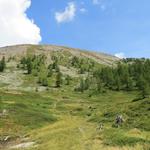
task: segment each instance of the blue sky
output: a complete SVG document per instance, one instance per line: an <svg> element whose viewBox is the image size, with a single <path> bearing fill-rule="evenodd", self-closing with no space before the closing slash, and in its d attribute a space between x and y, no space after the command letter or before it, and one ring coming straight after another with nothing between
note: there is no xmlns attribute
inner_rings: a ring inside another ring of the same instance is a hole
<svg viewBox="0 0 150 150"><path fill-rule="evenodd" d="M35 28L37 33L40 28L41 44L50 44L63 45L78 48L99 51L112 54L124 55L127 57L150 57L150 0L72 0L32 0L30 5L26 6L27 10L24 12L30 20L34 19L34 23L39 28ZM31 0L23 0L28 2ZM40 37L38 37L38 41L40 41ZM16 0L12 0L13 2L18 1Z"/></svg>

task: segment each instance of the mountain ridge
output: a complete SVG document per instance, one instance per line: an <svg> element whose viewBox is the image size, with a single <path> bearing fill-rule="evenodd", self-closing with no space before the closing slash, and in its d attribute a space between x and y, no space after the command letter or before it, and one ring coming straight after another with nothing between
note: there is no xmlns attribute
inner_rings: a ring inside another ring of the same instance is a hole
<svg viewBox="0 0 150 150"><path fill-rule="evenodd" d="M64 46L48 45L37 45L27 44L23 44L21 45L17 45L2 47L0 49L0 57L4 57L2 56L9 57L13 57L15 56L20 57L26 55L28 50L30 49L31 51L31 48L34 54L38 54L38 53L42 54L42 53L47 55L51 53L51 52L58 51L69 52L73 55L79 57L86 57L94 59L96 61L101 64L111 65L117 61L121 60L120 59L112 55L107 54L99 52L94 52L89 50L85 50L81 49L68 47Z"/></svg>

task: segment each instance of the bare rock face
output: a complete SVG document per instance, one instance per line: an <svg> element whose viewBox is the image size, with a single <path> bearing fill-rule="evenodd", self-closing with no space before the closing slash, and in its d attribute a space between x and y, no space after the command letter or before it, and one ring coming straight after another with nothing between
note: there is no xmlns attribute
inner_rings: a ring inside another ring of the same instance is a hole
<svg viewBox="0 0 150 150"><path fill-rule="evenodd" d="M31 52L36 55L41 54L45 54L46 56L50 56L52 52L58 51L64 53L65 56L65 53L69 53L74 56L80 57L84 57L92 59L96 61L101 64L107 65L111 65L115 63L116 61L120 61L118 60L120 59L114 56L102 53L98 53L84 50L72 48L62 46L48 45L17 45L13 46L9 46L0 48L0 57L1 59L4 55L6 58L13 57L19 58L24 56Z"/></svg>

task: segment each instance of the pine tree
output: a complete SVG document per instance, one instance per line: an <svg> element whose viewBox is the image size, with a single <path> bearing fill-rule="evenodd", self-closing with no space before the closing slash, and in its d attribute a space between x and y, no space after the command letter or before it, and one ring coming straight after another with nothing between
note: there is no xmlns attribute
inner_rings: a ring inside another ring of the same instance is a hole
<svg viewBox="0 0 150 150"><path fill-rule="evenodd" d="M149 96L150 94L150 86L147 81L146 81L142 75L139 77L139 80L137 84L138 87L141 92L140 93L143 99L144 98L145 98Z"/></svg>
<svg viewBox="0 0 150 150"><path fill-rule="evenodd" d="M89 79L87 78L85 79L81 78L80 80L80 84L78 88L76 88L77 91L84 92L84 91L89 89L90 83Z"/></svg>
<svg viewBox="0 0 150 150"><path fill-rule="evenodd" d="M48 86L48 81L47 77L43 75L44 76L40 75L42 76L39 76L38 82L43 86Z"/></svg>
<svg viewBox="0 0 150 150"><path fill-rule="evenodd" d="M57 73L60 72L60 69L58 65L57 64L55 70Z"/></svg>
<svg viewBox="0 0 150 150"><path fill-rule="evenodd" d="M52 69L55 69L57 73L58 65L58 61L57 57L54 57L53 60Z"/></svg>
<svg viewBox="0 0 150 150"><path fill-rule="evenodd" d="M128 91L132 91L134 87L134 83L131 77L128 77L126 81L126 90Z"/></svg>
<svg viewBox="0 0 150 150"><path fill-rule="evenodd" d="M79 91L82 92L84 92L84 81L83 77L80 81Z"/></svg>
<svg viewBox="0 0 150 150"><path fill-rule="evenodd" d="M0 62L0 72L3 72L6 67L5 57L4 56Z"/></svg>
<svg viewBox="0 0 150 150"><path fill-rule="evenodd" d="M103 84L101 79L99 78L95 81L97 81L97 90L98 92L102 92L103 88Z"/></svg>
<svg viewBox="0 0 150 150"><path fill-rule="evenodd" d="M85 72L85 70L83 66L80 66L79 74L80 72L80 74L84 74Z"/></svg>
<svg viewBox="0 0 150 150"><path fill-rule="evenodd" d="M30 74L32 73L32 63L30 58L28 58L26 64L27 62L27 73Z"/></svg>
<svg viewBox="0 0 150 150"><path fill-rule="evenodd" d="M79 61L78 57L74 56L71 61L72 66L73 66L77 67L79 63Z"/></svg>
<svg viewBox="0 0 150 150"><path fill-rule="evenodd" d="M21 64L23 69L27 68L26 67L26 59L27 58L23 57L20 62L20 64Z"/></svg>
<svg viewBox="0 0 150 150"><path fill-rule="evenodd" d="M51 63L48 67L48 77L51 77L53 74L53 67Z"/></svg>
<svg viewBox="0 0 150 150"><path fill-rule="evenodd" d="M84 86L84 90L88 90L90 86L90 81L88 77L85 79Z"/></svg>
<svg viewBox="0 0 150 150"><path fill-rule="evenodd" d="M58 72L56 76L56 86L57 88L61 87L62 81L62 76L61 72Z"/></svg>
<svg viewBox="0 0 150 150"><path fill-rule="evenodd" d="M141 92L142 97L145 98L149 97L150 95L150 87L146 81Z"/></svg>
<svg viewBox="0 0 150 150"><path fill-rule="evenodd" d="M121 82L120 77L117 73L115 77L114 83L116 87L116 89L118 92L121 88Z"/></svg>
<svg viewBox="0 0 150 150"><path fill-rule="evenodd" d="M48 86L48 80L47 75L48 77L48 71L46 66L44 65L46 64L41 64L39 67L39 76L38 74L39 78L38 82L43 86Z"/></svg>
<svg viewBox="0 0 150 150"><path fill-rule="evenodd" d="M66 85L69 85L70 83L71 78L68 74L65 79L66 79Z"/></svg>

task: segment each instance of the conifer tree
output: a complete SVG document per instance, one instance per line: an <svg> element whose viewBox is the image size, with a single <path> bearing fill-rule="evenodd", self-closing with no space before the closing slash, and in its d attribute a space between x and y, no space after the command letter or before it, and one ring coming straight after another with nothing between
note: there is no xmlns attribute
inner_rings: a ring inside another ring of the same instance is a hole
<svg viewBox="0 0 150 150"><path fill-rule="evenodd" d="M129 91L133 90L134 86L134 83L131 77L128 77L126 81L126 90Z"/></svg>
<svg viewBox="0 0 150 150"><path fill-rule="evenodd" d="M51 63L48 67L48 77L51 77L53 74L53 65Z"/></svg>
<svg viewBox="0 0 150 150"><path fill-rule="evenodd" d="M79 91L82 92L84 92L84 81L83 77L80 81Z"/></svg>
<svg viewBox="0 0 150 150"><path fill-rule="evenodd" d="M0 72L3 72L6 67L5 57L4 56L0 62Z"/></svg>
<svg viewBox="0 0 150 150"><path fill-rule="evenodd" d="M58 73L57 71L56 80L56 86L57 88L61 87L62 81L62 75L60 71Z"/></svg>
<svg viewBox="0 0 150 150"><path fill-rule="evenodd" d="M150 96L150 87L148 83L146 82L145 81L142 91L141 89L141 94L143 98L146 98Z"/></svg>
<svg viewBox="0 0 150 150"><path fill-rule="evenodd" d="M102 81L99 77L97 80L97 90L98 92L102 92L103 88Z"/></svg>
<svg viewBox="0 0 150 150"><path fill-rule="evenodd" d="M139 80L137 84L139 89L141 92L140 91L142 98L145 98L149 96L150 94L150 86L147 81L146 81L142 75L139 77Z"/></svg>
<svg viewBox="0 0 150 150"><path fill-rule="evenodd" d="M118 92L121 88L121 83L120 76L117 74L116 74L115 79L114 83L115 82L116 89Z"/></svg>
<svg viewBox="0 0 150 150"><path fill-rule="evenodd" d="M48 86L48 81L47 74L48 76L47 66L46 68L45 64L41 64L39 67L39 78L38 82L43 86Z"/></svg>
<svg viewBox="0 0 150 150"><path fill-rule="evenodd" d="M88 77L85 79L85 84L84 82L85 86L84 84L84 90L88 90L90 86L90 81Z"/></svg>
<svg viewBox="0 0 150 150"><path fill-rule="evenodd" d="M68 74L65 79L66 79L66 85L69 85L70 83L71 78Z"/></svg>
<svg viewBox="0 0 150 150"><path fill-rule="evenodd" d="M28 58L27 61L27 73L30 74L32 73L32 63L31 58Z"/></svg>

